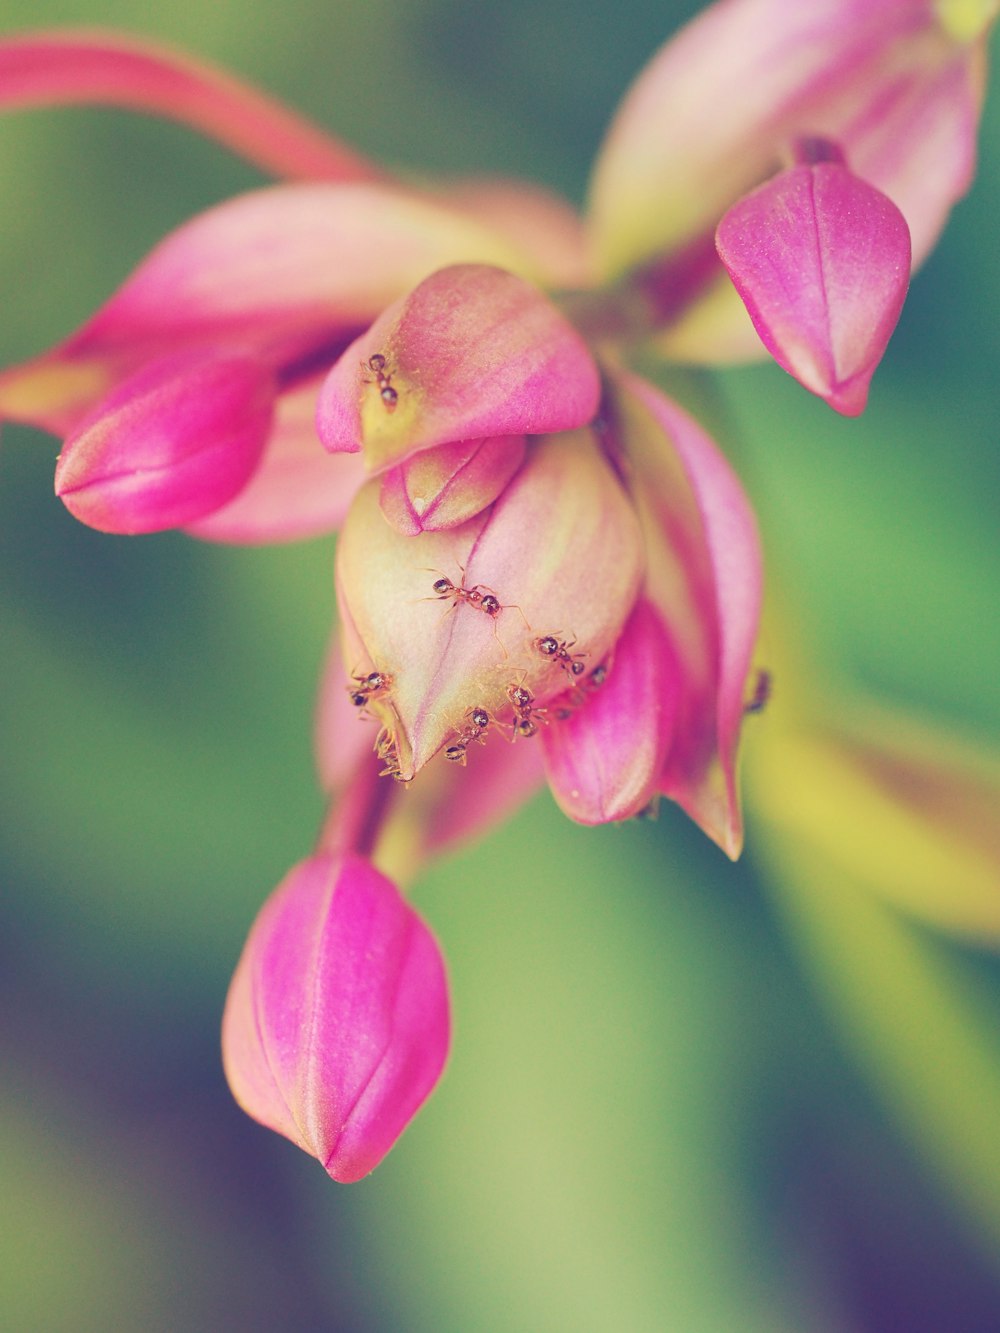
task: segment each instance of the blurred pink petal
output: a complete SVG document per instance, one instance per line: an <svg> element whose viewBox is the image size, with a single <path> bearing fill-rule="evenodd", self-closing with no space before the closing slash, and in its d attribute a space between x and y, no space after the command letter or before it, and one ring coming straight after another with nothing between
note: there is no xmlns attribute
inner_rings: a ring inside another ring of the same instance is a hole
<svg viewBox="0 0 1000 1333"><path fill-rule="evenodd" d="M315 432L315 403L319 380L314 381L279 396L273 429L260 464L247 485L232 500L214 512L186 526L188 534L206 540L230 543L259 544L299 540L321 535L338 529L365 474L360 458L348 455L330 456L321 446Z"/></svg>
<svg viewBox="0 0 1000 1333"><path fill-rule="evenodd" d="M161 242L93 318L59 348L0 375L0 414L64 434L120 379L150 358L183 347L224 342L233 351L251 351L289 376L330 365L350 339L390 302L434 270L458 258L507 261L509 248L472 220L388 186L369 184L318 184L275 187L236 197L194 218Z"/></svg>
<svg viewBox="0 0 1000 1333"><path fill-rule="evenodd" d="M84 103L119 105L186 123L266 170L279 176L347 180L379 179L384 172L285 106L221 70L161 45L110 31L69 29L61 31L16 34L0 42L0 109Z"/></svg>
<svg viewBox="0 0 1000 1333"><path fill-rule="evenodd" d="M273 418L274 384L269 370L248 357L196 351L156 360L122 383L66 443L56 468L55 490L76 518L103 531L132 534L157 531L191 522L230 500L247 483L262 453Z"/></svg>
<svg viewBox="0 0 1000 1333"><path fill-rule="evenodd" d="M526 444L523 436L502 436L443 445L418 453L382 475L380 501L383 514L399 532L411 536L425 530L439 530L458 526L479 513L497 498L524 460Z"/></svg>
<svg viewBox="0 0 1000 1333"><path fill-rule="evenodd" d="M865 407L870 381L898 319L906 295L910 269L910 237L904 217L885 195L853 174L842 161L820 159L785 170L731 207L718 226L717 249L766 347L785 370L844 415L858 415Z"/></svg>
<svg viewBox="0 0 1000 1333"><path fill-rule="evenodd" d="M321 394L317 417L321 437L328 450L354 452L363 447L369 470L380 471L418 451L446 443L499 435L536 434L573 429L593 419L601 396L599 376L591 354L579 334L542 292L515 274L485 264L463 264L439 270L380 316L366 334L349 348L329 376ZM385 401L386 386L393 397Z"/></svg>
<svg viewBox="0 0 1000 1333"><path fill-rule="evenodd" d="M407 537L387 525L379 508L379 480L362 487L346 520L337 551L338 598L345 630L345 663L368 662L392 678L392 691L371 706L397 742L402 777L409 778L455 736L473 706L487 710L495 719L510 709L508 687L523 683L541 703L565 689L566 676L557 661L538 650L535 639L549 634L574 643L586 662L597 664L612 647L632 607L642 570L642 542L632 507L591 432L582 431L545 437L531 444L524 466L490 509L459 528ZM494 616L453 592L455 588L488 592L498 603ZM435 584L445 580L452 591L435 592Z"/></svg>
<svg viewBox="0 0 1000 1333"><path fill-rule="evenodd" d="M618 378L617 425L632 471L634 496L647 544L647 571L643 594L658 613L671 638L678 661L680 692L674 738L663 772L663 792L679 803L732 858L742 847L742 821L736 775L736 753L743 716L743 697L758 628L762 581L761 555L754 514L734 472L714 443L691 418L653 386L631 375Z"/></svg>
<svg viewBox="0 0 1000 1333"><path fill-rule="evenodd" d="M611 668L600 687L588 686L584 677L579 687L581 702L565 720L556 720L542 731L547 779L558 804L567 815L583 824L596 824L634 817L657 795L671 742L682 689L677 660L669 635L654 607L640 598L616 644Z"/></svg>
<svg viewBox="0 0 1000 1333"><path fill-rule="evenodd" d="M429 1094L443 1069L449 1042L449 1010L443 961L431 933L390 882L359 856L321 856L306 860L293 869L264 906L252 930L232 980L223 1021L223 1059L232 1094L247 1113L316 1157L333 1179L345 1183L358 1180L378 1165Z"/></svg>

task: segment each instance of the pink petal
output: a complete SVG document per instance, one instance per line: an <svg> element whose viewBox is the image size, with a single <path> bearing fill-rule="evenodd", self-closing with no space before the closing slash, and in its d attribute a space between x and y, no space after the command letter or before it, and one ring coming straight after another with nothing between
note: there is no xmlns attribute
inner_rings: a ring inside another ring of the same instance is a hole
<svg viewBox="0 0 1000 1333"><path fill-rule="evenodd" d="M167 117L189 125L278 176L347 180L375 179L383 174L365 159L277 101L212 66L159 45L105 30L65 30L19 34L0 42L0 108L95 103L118 105Z"/></svg>
<svg viewBox="0 0 1000 1333"><path fill-rule="evenodd" d="M337 551L338 595L344 625L346 662L367 661L392 678L392 690L372 707L397 742L402 777L408 779L456 736L472 707L484 708L497 719L510 711L508 687L523 683L541 704L565 688L565 672L534 645L538 636L558 635L588 662L598 663L613 646L630 611L641 578L642 546L633 510L592 433L582 431L543 438L530 446L526 463L490 509L459 528L407 537L387 525L379 507L379 482L375 479L360 490L345 523ZM434 583L443 576L456 587L490 589L501 605L496 618L448 595L435 596ZM467 759L471 769L481 747L477 745Z"/></svg>
<svg viewBox="0 0 1000 1333"><path fill-rule="evenodd" d="M975 141L983 92L984 38L966 44L950 37L927 0L817 0L794 6L785 0L728 0L709 6L656 55L623 101L598 160L591 193L594 236L601 276L611 277L679 253L712 232L729 205L770 176L790 144L800 135L820 135L841 143L854 171L889 197L901 210L910 229L915 266L928 255L954 203L967 191L975 168ZM753 353L752 332L736 302L721 300L721 289L713 285L703 302L692 307L690 326L673 329L666 345L673 354L710 360Z"/></svg>
<svg viewBox="0 0 1000 1333"><path fill-rule="evenodd" d="M317 1157L332 1178L344 1184L362 1178L381 1161L432 1090L444 1066L449 1042L449 1011L443 962L432 934L389 881L358 856L318 856L297 865L266 903L252 929L232 981L223 1018L223 1053L226 1075L235 1098L248 1114Z"/></svg>
<svg viewBox="0 0 1000 1333"><path fill-rule="evenodd" d="M260 464L247 485L230 502L185 528L190 535L210 541L246 544L261 544L305 539L336 530L342 522L353 497L365 476L361 460L350 455L332 456L322 449L316 436L314 418L318 379L279 396L273 429Z"/></svg>
<svg viewBox="0 0 1000 1333"><path fill-rule="evenodd" d="M344 342L390 301L442 265L462 258L507 261L510 249L471 220L388 186L319 184L275 187L246 194L199 215L162 241L101 310L60 348L0 376L0 414L64 434L118 380L150 358L186 346L225 342L232 350L248 350L277 367L297 372L316 360L325 368L342 352Z"/></svg>
<svg viewBox="0 0 1000 1333"><path fill-rule="evenodd" d="M543 730L546 775L556 800L565 814L584 824L596 824L630 818L642 811L659 792L661 777L673 736L682 689L676 652L659 614L649 603L639 599L615 647L613 663L605 681L597 688L580 684L581 702L565 720L557 720Z"/></svg>
<svg viewBox="0 0 1000 1333"><path fill-rule="evenodd" d="M745 687L758 628L762 579L761 553L754 516L738 480L722 454L700 427L657 389L634 376L620 376L616 424L632 470L635 498L647 543L646 599L656 608L671 637L678 658L681 689L674 739L664 770L663 787L732 858L738 855L742 844L742 824L735 770Z"/></svg>
<svg viewBox="0 0 1000 1333"><path fill-rule="evenodd" d="M354 452L363 447L369 470L379 471L421 450L450 442L497 435L537 434L571 429L591 421L601 398L598 372L585 342L543 293L513 274L491 266L466 264L440 270L383 313L368 332L347 350L328 378L320 397L317 422L324 445L333 451ZM387 381L394 398L387 404L382 393ZM372 357L382 357L380 372L371 370Z"/></svg>
<svg viewBox="0 0 1000 1333"><path fill-rule="evenodd" d="M724 217L717 231L717 249L766 347L785 370L843 414L856 416L865 406L870 380L897 322L907 290L910 267L910 239L904 216L884 194L852 174L841 161L820 161L788 169L735 204Z"/></svg>
<svg viewBox="0 0 1000 1333"><path fill-rule="evenodd" d="M478 514L497 498L524 460L526 445L523 435L453 443L422 451L382 475L380 497L382 512L398 531L411 536L422 531L456 527Z"/></svg>
<svg viewBox="0 0 1000 1333"><path fill-rule="evenodd" d="M248 357L200 352L180 354L153 362L120 385L66 444L56 467L56 491L76 518L103 531L131 534L156 531L188 523L226 503L246 484L262 453L272 422L274 387L269 370Z"/></svg>

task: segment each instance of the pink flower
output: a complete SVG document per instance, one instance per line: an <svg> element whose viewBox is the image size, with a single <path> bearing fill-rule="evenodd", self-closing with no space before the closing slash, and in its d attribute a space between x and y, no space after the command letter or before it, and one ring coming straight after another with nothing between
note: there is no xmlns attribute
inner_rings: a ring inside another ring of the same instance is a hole
<svg viewBox="0 0 1000 1333"><path fill-rule="evenodd" d="M322 681L316 755L331 811L314 857L295 868L262 910L234 979L223 1028L227 1077L246 1110L316 1155L335 1179L353 1180L376 1165L430 1090L444 1062L448 1025L443 969L429 933L382 872L409 882L425 857L503 816L545 778L562 809L584 824L629 818L670 796L733 858L743 843L736 761L761 602L761 558L754 516L733 470L702 428L656 387L625 369L634 344L715 360L747 346L743 307L716 303L720 252L764 342L781 364L841 411L859 411L905 294L911 233L920 259L970 176L982 26L959 30L952 8L899 0L873 8L833 0L805 9L782 0L723 0L658 55L624 104L596 168L589 232L564 204L536 189L492 180L432 195L403 185L268 99L207 67L126 39L89 34L31 35L0 42L0 106L97 99L157 111L191 123L291 181L219 204L166 237L88 323L54 349L0 376L0 414L63 435L56 490L78 518L107 531L138 533L178 526L210 541L279 542L342 527L335 571L341 627ZM802 162L777 169L797 143Z"/></svg>

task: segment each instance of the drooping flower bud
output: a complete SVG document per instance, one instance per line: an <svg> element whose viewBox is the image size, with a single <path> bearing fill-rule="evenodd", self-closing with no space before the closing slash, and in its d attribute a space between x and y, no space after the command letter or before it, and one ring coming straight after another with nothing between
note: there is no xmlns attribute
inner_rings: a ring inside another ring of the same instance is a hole
<svg viewBox="0 0 1000 1333"><path fill-rule="evenodd" d="M490 510L458 528L406 537L387 525L379 507L379 481L363 486L347 517L338 547L338 591L344 624L346 665L364 661L391 680L391 687L368 703L393 740L401 778L410 779L437 751L467 731L470 709L485 709L492 719L511 718L511 687L525 687L539 705L565 690L589 666L597 666L612 648L631 609L644 565L641 536L631 505L593 433L581 431L542 438L529 445L527 461Z"/></svg>
<svg viewBox="0 0 1000 1333"><path fill-rule="evenodd" d="M274 380L269 370L252 357L228 353L186 352L156 360L122 382L67 441L56 468L55 490L76 518L101 531L131 534L158 531L196 520L232 499L249 479L260 458L271 427L274 407Z"/></svg>
<svg viewBox="0 0 1000 1333"><path fill-rule="evenodd" d="M359 856L316 856L295 867L265 904L249 936L231 984L223 1020L223 1053L226 1075L235 1098L250 1115L315 1156L333 1179L345 1183L360 1179L381 1161L433 1088L443 1068L449 1041L449 1011L443 962L432 934L391 883Z"/></svg>
<svg viewBox="0 0 1000 1333"><path fill-rule="evenodd" d="M733 205L718 224L716 246L763 342L781 366L810 390L845 415L859 415L866 403L870 381L900 314L910 278L910 236L904 216L886 195L851 173L836 145L820 140L802 140L797 149L799 164L787 169Z"/></svg>
<svg viewBox="0 0 1000 1333"><path fill-rule="evenodd" d="M465 264L441 269L392 306L344 353L324 384L317 411L317 428L324 445L333 452L363 450L369 471L380 471L421 450L456 441L570 430L590 422L596 413L601 391L597 368L581 336L540 291L521 278L493 266Z"/></svg>

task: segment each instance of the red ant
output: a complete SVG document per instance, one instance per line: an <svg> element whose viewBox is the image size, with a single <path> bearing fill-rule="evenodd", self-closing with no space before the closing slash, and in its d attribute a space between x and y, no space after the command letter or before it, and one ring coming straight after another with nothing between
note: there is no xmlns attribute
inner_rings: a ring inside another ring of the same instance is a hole
<svg viewBox="0 0 1000 1333"><path fill-rule="evenodd" d="M443 576L435 581L432 588L438 600L452 600L454 606L464 603L482 611L494 621L504 608L495 593L479 584L466 588L464 584L456 585L448 578Z"/></svg>
<svg viewBox="0 0 1000 1333"><path fill-rule="evenodd" d="M586 669L582 659L587 653L572 654L569 650L577 643L575 638L564 641L550 634L536 638L533 642L536 650L544 656L557 662L566 673L574 677L579 677Z"/></svg>
<svg viewBox="0 0 1000 1333"><path fill-rule="evenodd" d="M393 685L393 678L386 673L377 670L365 675L353 674L350 683L347 688L352 704L361 710L372 699L385 695Z"/></svg>
<svg viewBox="0 0 1000 1333"><path fill-rule="evenodd" d="M757 671L753 692L749 701L744 704L743 711L744 715L759 714L765 709L772 693L772 678L769 671L761 669Z"/></svg>
<svg viewBox="0 0 1000 1333"><path fill-rule="evenodd" d="M451 579L446 576L439 577L432 586L435 599L453 602L451 610L463 603L483 613L493 622L493 634L505 657L508 653L497 632L496 622L502 611L508 608L499 599L493 590L484 585L475 584L470 587L464 585L464 568L462 572L463 580L459 585L455 585ZM527 626L523 611L515 604L507 604L512 610L516 608Z"/></svg>
<svg viewBox="0 0 1000 1333"><path fill-rule="evenodd" d="M398 393L391 383L391 374L386 372L386 357L380 353L374 353L366 362L362 362L362 369L370 371L378 385L381 400L387 412L391 412L395 410L398 400Z"/></svg>
<svg viewBox="0 0 1000 1333"><path fill-rule="evenodd" d="M403 778L395 737L389 727L383 726L377 735L374 746L375 753L385 766L380 771L379 776L391 776L396 782L407 783L413 778Z"/></svg>
<svg viewBox="0 0 1000 1333"><path fill-rule="evenodd" d="M513 683L507 687L506 693L514 711L514 720L512 726L512 739L521 736L529 738L537 733L537 721L546 722L546 709L536 707L531 691L521 684Z"/></svg>
<svg viewBox="0 0 1000 1333"><path fill-rule="evenodd" d="M466 714L467 721L465 726L459 730L456 740L447 746L444 753L447 761L465 765L467 747L474 741L485 744L486 733L495 720L488 711L480 706L473 706Z"/></svg>

